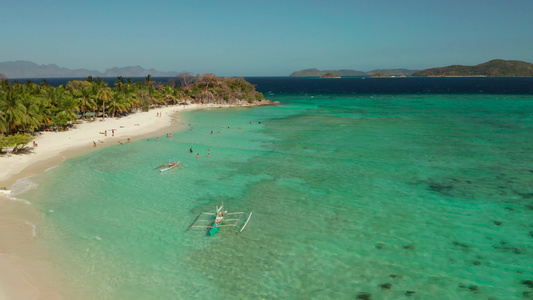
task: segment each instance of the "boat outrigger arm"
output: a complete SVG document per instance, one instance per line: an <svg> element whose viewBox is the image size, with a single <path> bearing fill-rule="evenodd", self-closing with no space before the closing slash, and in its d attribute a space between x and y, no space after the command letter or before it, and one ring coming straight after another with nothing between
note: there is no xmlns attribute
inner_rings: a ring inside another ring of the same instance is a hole
<svg viewBox="0 0 533 300"><path fill-rule="evenodd" d="M223 210L223 204L219 208L218 205L215 213L204 212L200 213L192 224L188 227L186 231L192 228L205 228L210 230L208 232L211 236L216 234L221 227L226 226L233 226L237 228L242 232L248 223L252 215L252 212L249 213L245 212L236 212L230 213Z"/></svg>

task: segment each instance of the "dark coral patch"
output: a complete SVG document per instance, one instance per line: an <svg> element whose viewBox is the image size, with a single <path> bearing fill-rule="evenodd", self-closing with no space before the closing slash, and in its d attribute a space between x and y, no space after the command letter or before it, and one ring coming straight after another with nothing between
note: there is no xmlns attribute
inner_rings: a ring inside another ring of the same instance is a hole
<svg viewBox="0 0 533 300"><path fill-rule="evenodd" d="M533 289L533 280L524 280L520 282L524 285L525 285L530 288Z"/></svg>
<svg viewBox="0 0 533 300"><path fill-rule="evenodd" d="M412 290L409 290L405 292L405 295L409 297L415 294L416 292Z"/></svg>
<svg viewBox="0 0 533 300"><path fill-rule="evenodd" d="M381 289L387 290L391 289L392 285L393 284L387 283L382 284L380 285Z"/></svg>
<svg viewBox="0 0 533 300"><path fill-rule="evenodd" d="M454 188L453 187L452 185L447 185L436 183L434 183L429 185L429 189L434 191L441 192L445 192L450 190Z"/></svg>
<svg viewBox="0 0 533 300"><path fill-rule="evenodd" d="M371 298L371 293L363 292L362 292L357 295L357 299L366 300L370 300Z"/></svg>
<svg viewBox="0 0 533 300"><path fill-rule="evenodd" d="M402 248L409 250L413 250L415 249L414 245L410 244L406 245L405 244Z"/></svg>
<svg viewBox="0 0 533 300"><path fill-rule="evenodd" d="M470 246L465 244L460 243L456 241L454 241L453 244L454 246L462 248L464 250L469 250Z"/></svg>
<svg viewBox="0 0 533 300"><path fill-rule="evenodd" d="M494 224L498 226L501 226L502 224L502 222L500 221L493 221Z"/></svg>
<svg viewBox="0 0 533 300"><path fill-rule="evenodd" d="M510 252L517 255L521 254L523 250L519 248L511 246L508 246L508 243L505 241L501 241L499 245L493 246L494 249L504 252Z"/></svg>

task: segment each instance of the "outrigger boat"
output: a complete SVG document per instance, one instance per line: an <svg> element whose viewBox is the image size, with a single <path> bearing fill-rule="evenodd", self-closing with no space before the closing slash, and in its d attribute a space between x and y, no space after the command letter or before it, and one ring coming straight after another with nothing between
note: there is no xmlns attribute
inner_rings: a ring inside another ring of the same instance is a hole
<svg viewBox="0 0 533 300"><path fill-rule="evenodd" d="M216 206L216 213L204 212L200 213L192 224L188 227L186 231L192 228L208 228L208 235L213 236L217 233L220 228L224 226L233 226L237 228L242 232L248 223L252 215L252 212L249 213L245 212L238 212L230 213L226 210L224 210L224 205L222 200L222 204L220 207Z"/></svg>
<svg viewBox="0 0 533 300"><path fill-rule="evenodd" d="M168 163L160 165L154 168L156 169L160 168L161 170L159 171L163 172L167 171L171 169L173 169L177 167L182 167L180 166L185 164L183 162L182 164L179 160L177 163Z"/></svg>

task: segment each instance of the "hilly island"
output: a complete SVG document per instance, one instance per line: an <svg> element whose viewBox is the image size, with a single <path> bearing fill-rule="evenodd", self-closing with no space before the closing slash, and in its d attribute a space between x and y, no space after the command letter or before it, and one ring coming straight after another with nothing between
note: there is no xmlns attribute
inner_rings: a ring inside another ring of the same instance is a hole
<svg viewBox="0 0 533 300"><path fill-rule="evenodd" d="M454 65L445 67L428 69L413 73L412 76L430 76L434 77L471 76L502 77L533 77L533 64L521 61L496 59L488 62L472 66Z"/></svg>
<svg viewBox="0 0 533 300"><path fill-rule="evenodd" d="M399 75L408 76L413 73L419 70L397 69L381 69L369 71L368 72L353 70L346 69L334 70L321 70L314 68L311 69L307 69L296 71L290 74L290 77L316 77L335 78L331 75L336 75L339 77L354 77L371 76L378 73L385 74L392 76L401 76Z"/></svg>
<svg viewBox="0 0 533 300"><path fill-rule="evenodd" d="M339 70L320 70L315 68L302 70L293 72L289 77L324 77L325 73L327 78L333 78L332 74L341 77L357 77L366 76L379 77L402 76L417 76L440 77L474 76L497 77L533 77L533 64L523 61L495 59L484 63L473 66L456 65L426 69L421 71L417 70L401 69L380 69L367 72L343 69Z"/></svg>

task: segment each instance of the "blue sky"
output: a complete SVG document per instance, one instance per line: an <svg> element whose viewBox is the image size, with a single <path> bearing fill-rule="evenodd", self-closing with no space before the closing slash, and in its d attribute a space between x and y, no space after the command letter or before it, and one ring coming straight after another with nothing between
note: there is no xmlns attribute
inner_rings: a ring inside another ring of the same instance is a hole
<svg viewBox="0 0 533 300"><path fill-rule="evenodd" d="M428 0L276 1L205 0L143 1L128 0L56 1L0 0L0 61L28 60L41 64L54 63L65 68L83 68L104 71L108 68L138 65L163 71L202 73L208 72L223 76L285 76L296 70L309 68L328 69L352 69L366 71L382 68L397 68L420 69L456 64L473 65L497 58L533 62L533 0Z"/></svg>

